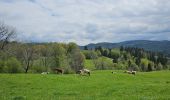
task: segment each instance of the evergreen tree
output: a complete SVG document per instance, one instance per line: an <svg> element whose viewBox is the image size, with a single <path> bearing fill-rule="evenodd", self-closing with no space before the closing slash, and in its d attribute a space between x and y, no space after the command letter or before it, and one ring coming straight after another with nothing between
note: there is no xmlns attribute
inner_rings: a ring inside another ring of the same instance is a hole
<svg viewBox="0 0 170 100"><path fill-rule="evenodd" d="M86 46L84 46L84 50L88 50L88 47Z"/></svg>

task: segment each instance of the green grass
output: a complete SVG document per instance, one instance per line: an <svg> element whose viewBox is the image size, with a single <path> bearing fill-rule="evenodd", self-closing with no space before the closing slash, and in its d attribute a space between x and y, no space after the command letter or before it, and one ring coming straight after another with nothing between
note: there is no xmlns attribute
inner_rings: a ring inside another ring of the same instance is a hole
<svg viewBox="0 0 170 100"><path fill-rule="evenodd" d="M166 100L170 99L170 71L147 72L141 72L136 74L138 75L135 76L124 73L121 72L123 71L114 71L118 73L113 74L112 75L110 70L107 70L103 71L93 71L90 77L86 76L81 76L72 74L70 75L59 75L51 74L47 75L35 74L0 74L0 100L123 100L160 100L164 99Z"/></svg>

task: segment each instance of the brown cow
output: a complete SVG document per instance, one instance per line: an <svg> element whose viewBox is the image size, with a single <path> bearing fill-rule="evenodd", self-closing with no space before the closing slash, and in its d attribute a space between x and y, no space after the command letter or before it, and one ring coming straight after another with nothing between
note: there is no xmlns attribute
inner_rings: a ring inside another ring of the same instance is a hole
<svg viewBox="0 0 170 100"><path fill-rule="evenodd" d="M56 71L55 72L63 74L64 73L64 69L58 68L56 68L52 70Z"/></svg>

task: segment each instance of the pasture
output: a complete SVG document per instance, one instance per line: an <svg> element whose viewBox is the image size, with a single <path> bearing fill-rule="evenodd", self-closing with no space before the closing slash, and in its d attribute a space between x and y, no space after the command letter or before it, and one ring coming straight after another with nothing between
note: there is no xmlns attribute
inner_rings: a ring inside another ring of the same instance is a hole
<svg viewBox="0 0 170 100"><path fill-rule="evenodd" d="M166 71L144 72L140 72L136 74L138 75L130 75L126 73L123 73L123 71L113 71L116 73L112 74L110 70L105 70L103 71L92 71L91 76L81 76L73 74L62 75L50 74L46 75L36 74L0 74L0 100L120 100L124 99L129 100L155 100L170 99L170 71Z"/></svg>

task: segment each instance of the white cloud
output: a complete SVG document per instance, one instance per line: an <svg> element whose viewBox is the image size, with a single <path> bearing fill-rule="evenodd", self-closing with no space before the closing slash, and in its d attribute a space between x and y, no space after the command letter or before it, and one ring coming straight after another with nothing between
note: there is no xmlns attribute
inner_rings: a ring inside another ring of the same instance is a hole
<svg viewBox="0 0 170 100"><path fill-rule="evenodd" d="M100 42L117 42L126 40L137 39L161 40L165 39L170 40L168 37L170 37L170 1L168 0L0 0L0 20L4 20L4 22L17 28L20 33L19 39L20 38L27 41L46 42L54 41L61 42L75 42L81 45L87 44L93 42L93 43Z"/></svg>

